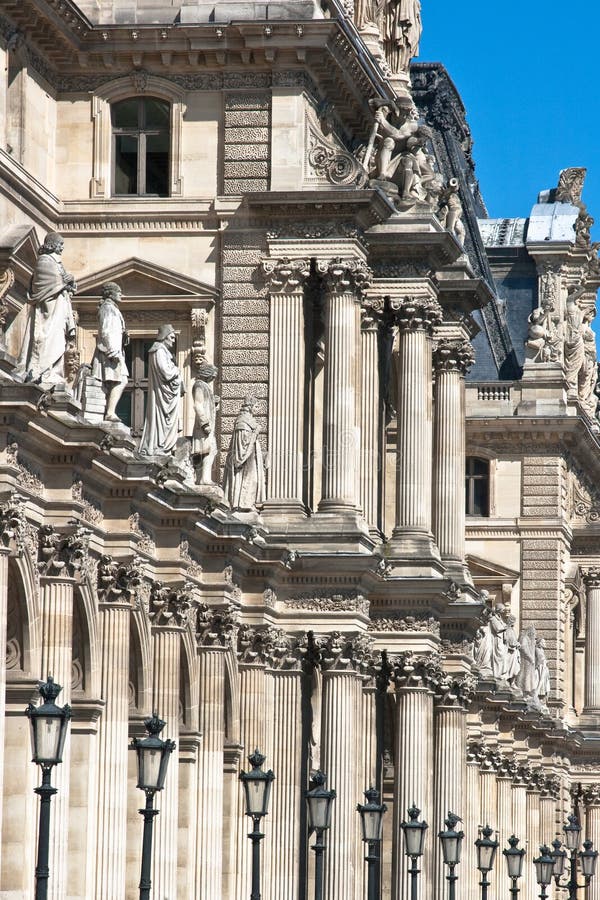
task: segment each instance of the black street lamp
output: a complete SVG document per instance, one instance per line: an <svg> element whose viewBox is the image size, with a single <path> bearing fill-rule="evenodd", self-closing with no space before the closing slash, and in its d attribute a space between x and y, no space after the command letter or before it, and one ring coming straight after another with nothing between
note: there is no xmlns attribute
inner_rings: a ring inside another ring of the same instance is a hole
<svg viewBox="0 0 600 900"><path fill-rule="evenodd" d="M325 790L326 776L322 771L316 771L312 777L311 782L312 788L304 792L307 803L309 833L314 831L316 835L315 843L312 848L315 853L315 900L322 900L323 882L323 858L325 847L323 833L330 828L333 801L336 797L335 790Z"/></svg>
<svg viewBox="0 0 600 900"><path fill-rule="evenodd" d="M564 842L567 849L570 853L570 872L567 887L569 894L569 900L576 900L579 888L577 873L577 859L579 858L586 887L590 882L595 873L598 851L594 851L592 842L588 840L583 842L584 850L579 852L579 842L581 834L581 827L576 815L568 815L568 823L562 827L565 837ZM559 880L564 871L566 852L558 850L561 842L557 839L553 843L555 850L553 854L555 861L555 867L554 871L556 883L559 887ZM562 856L562 862L558 859Z"/></svg>
<svg viewBox="0 0 600 900"><path fill-rule="evenodd" d="M275 776L271 770L264 772L261 767L267 758L256 749L248 758L252 768L249 772L242 771L239 777L244 787L246 811L246 815L253 819L253 831L248 835L252 842L252 877L251 900L260 900L260 842L265 836L260 830L260 821L267 814L272 784Z"/></svg>
<svg viewBox="0 0 600 900"><path fill-rule="evenodd" d="M405 855L411 859L411 866L407 872L411 877L411 900L418 900L417 887L417 883L418 875L420 871L417 864L417 860L422 856L424 848L425 834L428 826L425 821L418 821L420 811L413 802L413 806L408 811L409 821L401 823L401 828L403 829L405 844Z"/></svg>
<svg viewBox="0 0 600 900"><path fill-rule="evenodd" d="M162 740L159 736L166 723L153 713L152 717L145 719L144 724L149 737L143 739L133 738L132 747L136 750L138 777L137 787L146 793L146 808L138 810L144 819L141 872L139 887L139 900L150 900L153 819L160 812L152 807L155 793L163 789L170 756L176 746L174 740Z"/></svg>
<svg viewBox="0 0 600 900"><path fill-rule="evenodd" d="M552 843L553 849L550 855L553 860L553 876L558 888L560 885L560 880L564 872L567 853L565 850L561 849L562 845L560 839L556 838Z"/></svg>
<svg viewBox="0 0 600 900"><path fill-rule="evenodd" d="M516 900L519 890L517 883L523 872L523 865L525 853L525 848L518 848L519 839L513 835L508 839L509 849L504 849L503 854L506 861L508 876L511 880L511 897Z"/></svg>
<svg viewBox="0 0 600 900"><path fill-rule="evenodd" d="M440 831L438 835L441 842L443 858L444 863L448 866L449 873L446 877L449 885L449 900L456 900L456 882L458 879L454 872L456 865L460 862L461 848L464 835L463 831L457 832L455 828L456 824L462 820L450 811L445 821L446 831Z"/></svg>
<svg viewBox="0 0 600 900"><path fill-rule="evenodd" d="M39 684L38 689L43 701L42 705L35 707L30 703L25 712L30 720L33 756L31 760L42 767L42 784L34 790L40 797L40 808L37 863L35 872L36 882L35 900L46 900L48 892L49 864L50 807L52 796L58 792L51 784L51 771L53 766L62 762L62 756L71 709L68 705L59 708L54 702L62 688L49 674L47 681Z"/></svg>
<svg viewBox="0 0 600 900"><path fill-rule="evenodd" d="M361 816L362 839L367 845L367 855L365 859L368 865L368 900L377 900L378 889L377 880L378 873L377 869L380 858L379 848L382 838L383 818L388 806L379 803L380 796L377 790L372 787L364 792L367 803L363 805L357 804L357 810Z"/></svg>
<svg viewBox="0 0 600 900"><path fill-rule="evenodd" d="M536 871L536 877L537 883L541 886L542 890L540 894L540 900L547 900L547 894L546 889L550 884L552 880L554 864L550 849L545 845L540 846L540 855L537 859L533 859Z"/></svg>
<svg viewBox="0 0 600 900"><path fill-rule="evenodd" d="M481 900L487 900L488 894L488 888L490 883L487 879L487 875L493 868L497 849L499 845L497 841L490 838L494 830L487 825L480 830L480 836L475 842L477 857L477 867L481 873L482 879L480 883L481 889Z"/></svg>

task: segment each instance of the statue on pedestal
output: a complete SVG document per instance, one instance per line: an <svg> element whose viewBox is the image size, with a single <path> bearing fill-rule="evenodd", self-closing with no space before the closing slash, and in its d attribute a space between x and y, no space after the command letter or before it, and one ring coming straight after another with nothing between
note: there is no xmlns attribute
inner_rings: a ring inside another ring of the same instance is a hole
<svg viewBox="0 0 600 900"><path fill-rule="evenodd" d="M148 376L148 388L146 418L138 452L142 456L170 455L176 446L179 424L178 418L179 402L185 390L179 370L173 358L172 351L175 345L176 335L172 325L164 325L159 329L156 340L149 351Z"/></svg>
<svg viewBox="0 0 600 900"><path fill-rule="evenodd" d="M521 665L516 684L523 694L525 699L531 703L534 701L537 682L536 669L536 636L534 626L529 625L520 634L519 639L521 658Z"/></svg>
<svg viewBox="0 0 600 900"><path fill-rule="evenodd" d="M490 677L493 675L492 664L492 634L489 626L489 622L491 615L491 611L488 606L484 606L481 615L481 623L476 633L473 646L473 654L475 667L482 678Z"/></svg>
<svg viewBox="0 0 600 900"><path fill-rule="evenodd" d="M528 319L529 326L527 339L525 343L526 349L526 359L536 362L548 362L552 356L552 352L550 344L550 333L546 325L546 313L540 306L532 311Z"/></svg>
<svg viewBox="0 0 600 900"><path fill-rule="evenodd" d="M550 691L550 675L545 652L545 640L540 637L536 637L535 644L535 659L536 683L535 692L538 698L543 704Z"/></svg>
<svg viewBox="0 0 600 900"><path fill-rule="evenodd" d="M506 650L506 664L503 679L512 685L516 682L520 669L521 663L520 646L515 628L516 618L510 614L506 616L506 628L505 632Z"/></svg>
<svg viewBox="0 0 600 900"><path fill-rule="evenodd" d="M593 309L585 312L583 317L582 336L584 351L584 357L582 367L579 373L578 383L579 395L582 404L590 416L594 419L596 412L597 401L595 390L598 379L598 366L597 361L596 338L591 326L591 323L595 316L597 310Z"/></svg>
<svg viewBox="0 0 600 900"><path fill-rule="evenodd" d="M505 677L507 662L507 647L505 635L507 628L507 624L504 618L504 605L499 602L492 611L489 621L489 626L492 638L492 657L491 664L494 677L503 680Z"/></svg>
<svg viewBox="0 0 600 900"><path fill-rule="evenodd" d="M451 178L439 198L438 217L442 226L452 233L456 238L461 246L464 246L465 238L466 234L464 225L462 221L462 204L459 195L459 185L457 179Z"/></svg>
<svg viewBox="0 0 600 900"><path fill-rule="evenodd" d="M102 287L102 298L98 311L99 326L96 341L96 347L91 366L91 375L102 382L106 395L106 406L104 419L113 422L120 421L116 413L116 407L128 380L128 371L125 360L124 347L130 342L123 317L118 307L122 294L120 287L116 283L110 282Z"/></svg>
<svg viewBox="0 0 600 900"><path fill-rule="evenodd" d="M579 374L585 362L585 350L583 334L583 312L578 303L578 298L583 292L583 288L577 287L568 291L566 306L564 356L565 372L570 391L579 392Z"/></svg>
<svg viewBox="0 0 600 900"><path fill-rule="evenodd" d="M253 413L256 406L256 399L248 395L243 402L241 410L237 417L225 466L223 486L226 498L234 511L252 511L264 502L265 490L262 452L258 438L259 428Z"/></svg>
<svg viewBox="0 0 600 900"><path fill-rule="evenodd" d="M28 323L17 367L25 376L25 380L46 384L57 384L65 381L64 358L68 345L74 342L76 331L76 323L70 299L77 287L73 274L66 272L60 259L65 242L59 233L49 232L38 252L38 258L34 267L28 299L30 306Z"/></svg>
<svg viewBox="0 0 600 900"><path fill-rule="evenodd" d="M197 374L192 391L195 419L192 437L192 458L198 484L213 485L212 477L212 468L217 452L217 446L215 432L216 411L218 407L219 399L214 395L212 385L217 374L218 370L215 366L206 362L201 362L196 369Z"/></svg>
<svg viewBox="0 0 600 900"><path fill-rule="evenodd" d="M385 8L384 35L384 49L386 58L393 73L408 72L410 61L418 53L420 37L422 33L421 6L420 0L389 0Z"/></svg>

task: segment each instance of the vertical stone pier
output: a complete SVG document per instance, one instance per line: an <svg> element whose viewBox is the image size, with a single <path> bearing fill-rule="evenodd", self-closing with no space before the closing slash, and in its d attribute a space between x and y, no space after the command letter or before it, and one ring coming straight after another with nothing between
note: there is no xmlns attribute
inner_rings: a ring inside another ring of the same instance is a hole
<svg viewBox="0 0 600 900"><path fill-rule="evenodd" d="M363 300L361 311L361 382L360 405L360 446L359 503L371 532L378 534L381 525L380 518L381 491L380 486L382 480L383 460L381 413L381 395L379 357L379 333L384 305L383 298L369 296Z"/></svg>
<svg viewBox="0 0 600 900"><path fill-rule="evenodd" d="M586 588L586 602L585 661L584 703L583 715L600 716L600 568L587 569L583 576Z"/></svg>

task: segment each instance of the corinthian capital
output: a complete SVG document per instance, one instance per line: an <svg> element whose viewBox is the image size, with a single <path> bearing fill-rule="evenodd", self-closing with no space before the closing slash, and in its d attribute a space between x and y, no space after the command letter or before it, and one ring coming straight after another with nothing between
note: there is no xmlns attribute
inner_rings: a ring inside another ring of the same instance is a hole
<svg viewBox="0 0 600 900"><path fill-rule="evenodd" d="M383 297L364 297L361 303L361 331L376 331L382 319L385 303Z"/></svg>
<svg viewBox="0 0 600 900"><path fill-rule="evenodd" d="M38 569L40 574L48 577L65 576L73 578L80 578L86 562L91 532L78 522L73 530L66 534L59 534L50 524L44 525L39 529L39 554Z"/></svg>
<svg viewBox="0 0 600 900"><path fill-rule="evenodd" d="M433 352L433 364L436 371L443 372L459 372L462 376L466 375L468 371L475 361L475 356L473 348L470 342L465 340L450 340L443 338L439 340Z"/></svg>
<svg viewBox="0 0 600 900"><path fill-rule="evenodd" d="M239 621L239 610L232 604L216 609L206 604L201 604L198 609L197 622L197 632L196 636L198 647L234 647L237 641L237 637Z"/></svg>
<svg viewBox="0 0 600 900"><path fill-rule="evenodd" d="M595 588L600 587L600 568L592 567L582 570L582 574L584 582L587 588Z"/></svg>
<svg viewBox="0 0 600 900"><path fill-rule="evenodd" d="M372 277L371 269L362 259L350 257L350 258L337 257L329 261L321 260L317 262L317 272L322 275L327 293L333 293L354 292L359 293L370 284Z"/></svg>
<svg viewBox="0 0 600 900"><path fill-rule="evenodd" d="M403 298L391 298L390 305L395 322L400 331L413 331L420 330L425 331L429 334L433 334L434 327L442 321L442 309L437 301L429 297L417 297L407 296Z"/></svg>
<svg viewBox="0 0 600 900"><path fill-rule="evenodd" d="M19 555L23 552L26 526L26 521L24 511L25 498L14 491L0 505L0 548L12 555Z"/></svg>
<svg viewBox="0 0 600 900"><path fill-rule="evenodd" d="M195 606L193 594L193 586L190 582L181 587L176 587L164 584L158 581L152 581L150 596L150 607L149 616L153 626L158 626L174 628L185 628L190 620Z"/></svg>
<svg viewBox="0 0 600 900"><path fill-rule="evenodd" d="M310 273L310 260L303 258L296 258L292 259L284 257L279 259L273 259L267 258L262 260L260 266L261 275L266 282L270 293L276 293L280 294L300 292Z"/></svg>

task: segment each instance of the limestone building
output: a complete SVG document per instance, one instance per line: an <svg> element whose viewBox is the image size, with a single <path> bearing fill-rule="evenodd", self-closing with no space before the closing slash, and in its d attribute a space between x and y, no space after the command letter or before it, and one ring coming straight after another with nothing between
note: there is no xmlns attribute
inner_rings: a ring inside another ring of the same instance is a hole
<svg viewBox="0 0 600 900"><path fill-rule="evenodd" d="M464 106L443 66L415 61L421 31L420 0L343 5L337 0L229 0L4 0L0 5L0 519L0 644L7 644L0 693L0 897L33 897L38 808L25 707L50 673L73 710L63 763L53 771L49 897L108 900L138 897L142 824L131 738L144 735L144 719L157 710L176 745L156 818L151 890L154 900L241 900L250 896L251 858L239 774L257 746L275 775L271 806L262 831L264 900L303 900L314 895L314 868L304 794L318 769L337 792L325 858L324 895L328 900L359 900L366 895L366 873L356 805L373 784L387 803L379 883L382 900L409 896L401 825L414 801L430 826L422 864L421 897L445 897L444 869L437 834L449 809L462 817L465 835L458 893L478 896L475 848L479 825L491 825L503 848L513 832L527 849L521 897L537 897L532 860L575 813L587 837L600 847L600 496L600 428L596 415L597 355L592 327L600 269L582 193L585 170L566 168L525 219L490 219L477 185ZM493 897L509 896L501 858L492 873ZM587 890L588 900L600 900L600 875Z"/></svg>

